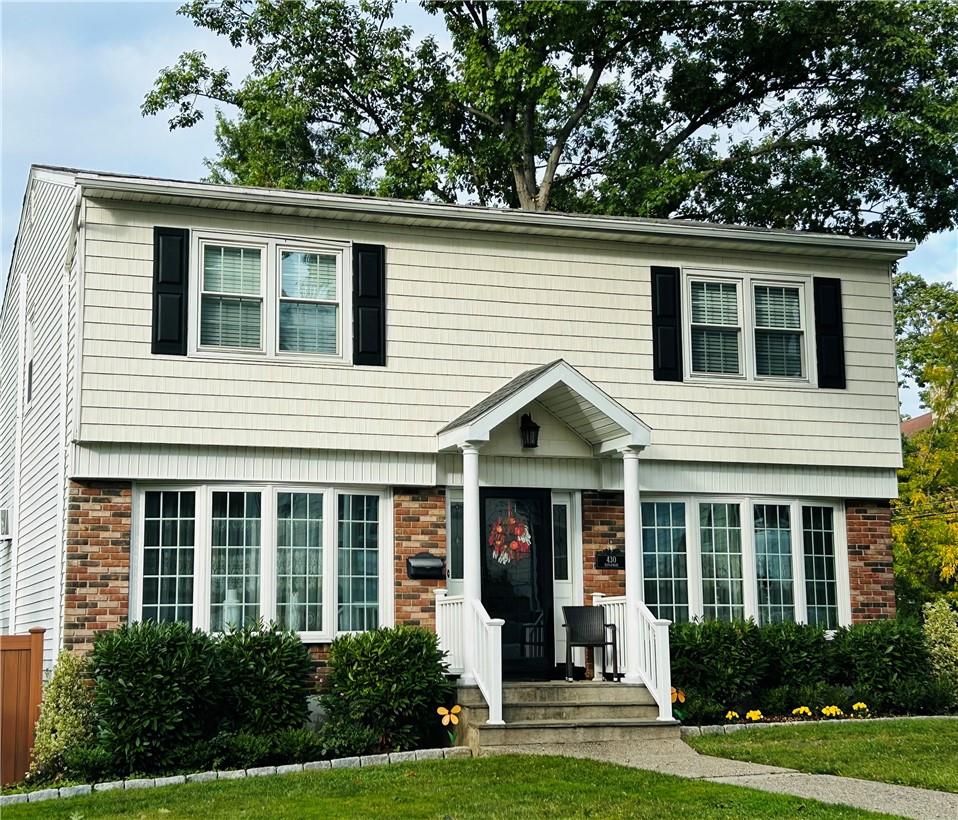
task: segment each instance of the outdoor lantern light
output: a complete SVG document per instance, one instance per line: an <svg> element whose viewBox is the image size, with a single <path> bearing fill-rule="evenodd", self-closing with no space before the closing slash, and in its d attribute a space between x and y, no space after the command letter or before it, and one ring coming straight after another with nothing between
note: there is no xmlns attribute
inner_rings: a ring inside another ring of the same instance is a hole
<svg viewBox="0 0 958 820"><path fill-rule="evenodd" d="M534 422L530 414L525 414L521 417L520 424L520 430L522 447L526 449L536 448L538 444L540 426Z"/></svg>

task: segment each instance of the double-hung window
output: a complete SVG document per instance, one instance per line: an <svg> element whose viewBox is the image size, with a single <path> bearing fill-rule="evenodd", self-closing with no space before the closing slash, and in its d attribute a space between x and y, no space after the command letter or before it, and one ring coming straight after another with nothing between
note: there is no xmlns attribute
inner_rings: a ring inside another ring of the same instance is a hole
<svg viewBox="0 0 958 820"><path fill-rule="evenodd" d="M261 248L216 244L204 244L202 251L202 282L200 312L200 344L204 347L249 350L261 350L263 342L263 252Z"/></svg>
<svg viewBox="0 0 958 820"><path fill-rule="evenodd" d="M741 359L741 315L738 282L692 279L690 283L691 323L691 360L693 373L716 375L738 375L742 374Z"/></svg>
<svg viewBox="0 0 958 820"><path fill-rule="evenodd" d="M276 358L345 359L350 341L346 332L351 295L343 280L347 246L328 243L297 242L268 238L245 240L209 234L198 238L198 286L195 315L194 351L208 355L253 354Z"/></svg>
<svg viewBox="0 0 958 820"><path fill-rule="evenodd" d="M757 377L790 378L802 378L804 374L804 338L802 320L802 289L797 286L755 284L754 289L754 327L755 371Z"/></svg>

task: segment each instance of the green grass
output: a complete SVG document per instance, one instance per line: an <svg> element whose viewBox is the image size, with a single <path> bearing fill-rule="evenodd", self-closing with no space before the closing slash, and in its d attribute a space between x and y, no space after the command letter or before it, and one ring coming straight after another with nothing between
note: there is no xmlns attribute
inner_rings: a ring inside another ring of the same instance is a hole
<svg viewBox="0 0 958 820"><path fill-rule="evenodd" d="M106 818L264 818L475 818L550 818L554 817L635 818L689 817L702 818L768 818L800 815L804 818L861 818L882 816L847 808L730 786L681 779L593 761L562 758L517 756L429 762L355 770L340 770L97 794L58 801L6 807L3 819L52 818L87 820Z"/></svg>
<svg viewBox="0 0 958 820"><path fill-rule="evenodd" d="M730 735L714 735L686 739L698 751L705 754L797 769L805 772L824 773L953 792L958 792L958 720L909 720L805 725L737 732Z"/></svg>

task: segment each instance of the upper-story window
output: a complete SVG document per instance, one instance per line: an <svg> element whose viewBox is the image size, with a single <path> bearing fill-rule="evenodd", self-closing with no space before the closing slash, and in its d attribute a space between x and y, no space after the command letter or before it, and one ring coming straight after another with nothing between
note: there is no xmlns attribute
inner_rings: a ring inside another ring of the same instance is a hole
<svg viewBox="0 0 958 820"><path fill-rule="evenodd" d="M757 377L803 378L804 374L804 363L802 289L797 286L755 284L754 289L755 368Z"/></svg>
<svg viewBox="0 0 958 820"><path fill-rule="evenodd" d="M344 301L343 272L345 247L271 240L249 241L210 236L199 238L199 296L194 349L199 353L260 354L273 357L306 356L321 358L339 358L344 355L345 337L344 317L348 315Z"/></svg>
<svg viewBox="0 0 958 820"><path fill-rule="evenodd" d="M734 282L703 280L691 280L691 329L692 369L694 373L729 375L739 375L741 371L741 325L738 284Z"/></svg>
<svg viewBox="0 0 958 820"><path fill-rule="evenodd" d="M685 290L687 323L686 332L688 376L694 378L741 379L759 381L810 381L808 369L807 294L804 280L798 277L771 278L748 273L721 275L689 273Z"/></svg>

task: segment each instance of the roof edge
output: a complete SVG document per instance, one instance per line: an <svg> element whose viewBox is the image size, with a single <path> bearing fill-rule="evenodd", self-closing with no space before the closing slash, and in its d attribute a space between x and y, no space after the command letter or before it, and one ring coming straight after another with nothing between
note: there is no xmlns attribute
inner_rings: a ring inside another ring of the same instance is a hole
<svg viewBox="0 0 958 820"><path fill-rule="evenodd" d="M76 181L86 193L135 193L145 196L179 196L209 200L211 204L222 202L243 202L345 214L361 214L370 219L402 216L410 220L428 219L444 221L452 225L469 225L494 229L498 226L520 226L535 232L550 233L572 230L594 233L597 237L609 234L634 236L637 241L651 241L682 237L703 242L735 242L753 245L797 246L826 253L830 250L876 254L893 259L901 258L916 247L914 242L842 235L754 228L743 226L686 222L682 220L645 220L638 218L541 212L315 192L220 185L208 183L129 176L74 170Z"/></svg>

